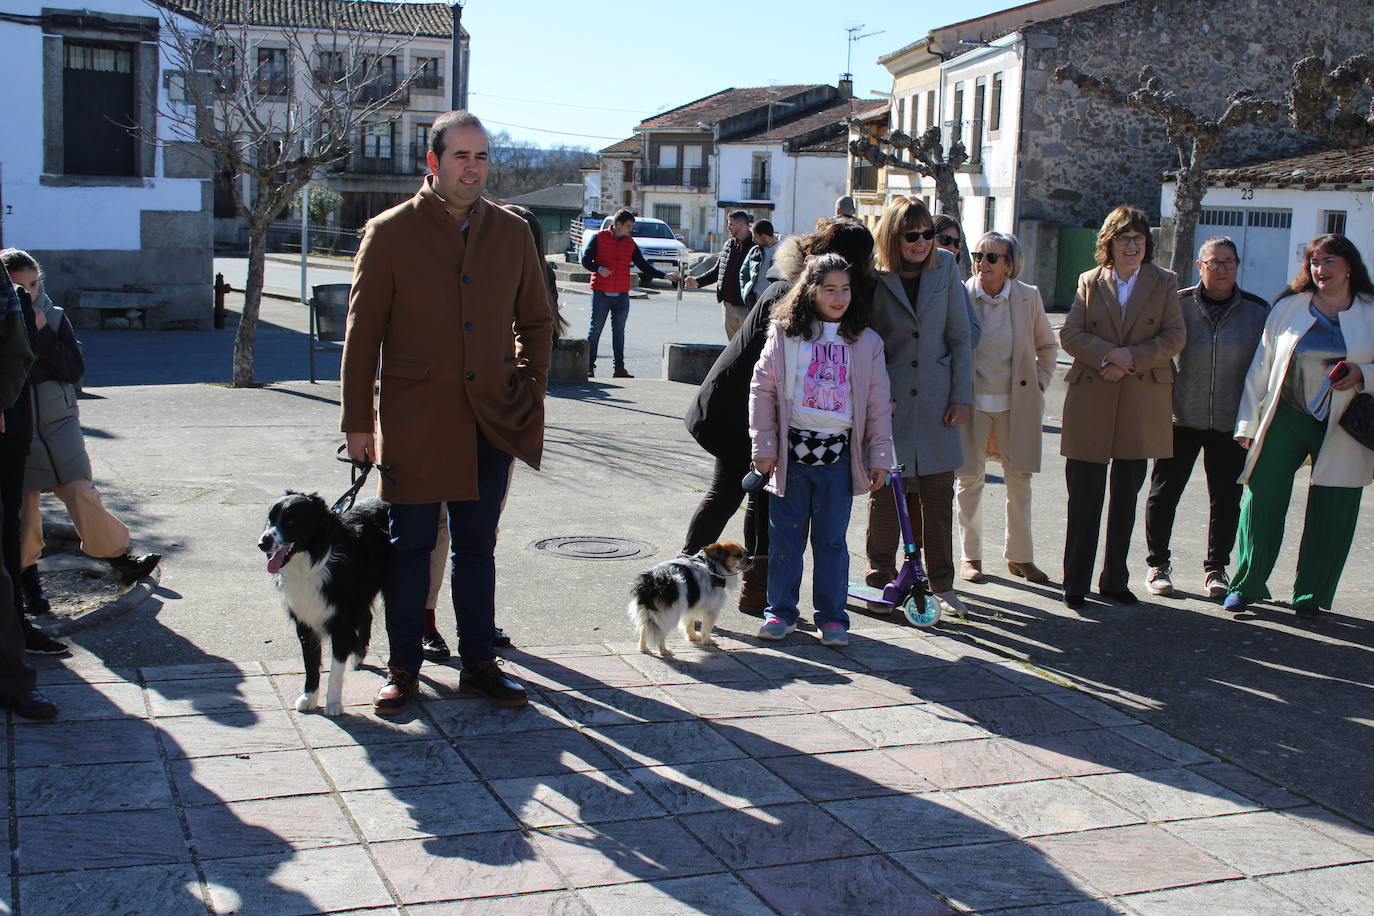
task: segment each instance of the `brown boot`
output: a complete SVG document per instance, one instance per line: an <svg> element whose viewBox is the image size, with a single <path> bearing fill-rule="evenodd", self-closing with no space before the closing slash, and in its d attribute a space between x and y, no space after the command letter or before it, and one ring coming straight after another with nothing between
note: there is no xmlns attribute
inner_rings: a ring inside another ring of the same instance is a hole
<svg viewBox="0 0 1374 916"><path fill-rule="evenodd" d="M739 600L739 607L742 612L760 614L767 605L768 556L751 557L751 566L742 573Z"/></svg>

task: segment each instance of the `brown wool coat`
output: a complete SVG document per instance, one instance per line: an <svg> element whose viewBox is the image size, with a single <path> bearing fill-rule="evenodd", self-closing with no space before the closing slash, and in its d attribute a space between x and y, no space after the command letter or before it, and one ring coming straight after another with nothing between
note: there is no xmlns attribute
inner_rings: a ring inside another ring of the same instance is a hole
<svg viewBox="0 0 1374 916"><path fill-rule="evenodd" d="M1104 464L1110 460L1172 457L1172 390L1174 375L1172 359L1185 344L1185 327L1179 305L1177 275L1148 262L1142 266L1123 315L1110 268L1095 268L1080 275L1075 300L1060 334L1061 345L1075 359L1066 376L1068 388L1063 409L1061 454L1068 458ZM1135 372L1114 383L1105 381L1099 371L1107 352L1124 345L1134 356Z"/></svg>
<svg viewBox="0 0 1374 916"><path fill-rule="evenodd" d="M542 455L545 395L552 340L552 317L543 268L526 222L497 205L482 199L470 210L467 241L427 178L416 196L370 220L356 259L342 364L342 431L373 432L373 386L380 366L379 463L391 466L395 484L381 482L380 497L401 504L477 499L476 434L478 427L492 444L537 469Z"/></svg>

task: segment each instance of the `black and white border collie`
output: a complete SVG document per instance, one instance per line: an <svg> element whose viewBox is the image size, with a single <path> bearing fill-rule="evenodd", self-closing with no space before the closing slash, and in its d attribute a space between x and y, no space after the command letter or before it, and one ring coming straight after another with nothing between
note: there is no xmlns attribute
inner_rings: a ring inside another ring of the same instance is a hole
<svg viewBox="0 0 1374 916"><path fill-rule="evenodd" d="M335 514L319 495L289 491L271 506L259 547L268 556L267 571L273 576L302 645L306 687L294 706L303 713L317 709L322 655L321 643L327 634L332 642L332 660L325 711L328 716L341 715L344 673L351 658L356 666L366 653L371 631L372 607L385 581L389 551L389 504L375 499L362 501L344 513Z"/></svg>
<svg viewBox="0 0 1374 916"><path fill-rule="evenodd" d="M735 542L717 542L709 545L693 556L677 558L660 563L639 575L631 589L633 597L626 611L639 632L639 652L648 653L653 644L660 655L672 655L666 645L667 634L681 622L684 633L690 642L705 646L716 645L711 635L725 601L727 583L751 565L745 547Z"/></svg>

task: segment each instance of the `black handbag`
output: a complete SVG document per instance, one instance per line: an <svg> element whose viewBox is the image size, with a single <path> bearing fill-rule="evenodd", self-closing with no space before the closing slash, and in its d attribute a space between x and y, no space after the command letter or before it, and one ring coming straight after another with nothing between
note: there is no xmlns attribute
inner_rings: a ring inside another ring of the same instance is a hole
<svg viewBox="0 0 1374 916"><path fill-rule="evenodd" d="M1339 419L1339 424L1349 435L1366 448L1374 450L1374 396L1368 393L1359 393L1349 403Z"/></svg>

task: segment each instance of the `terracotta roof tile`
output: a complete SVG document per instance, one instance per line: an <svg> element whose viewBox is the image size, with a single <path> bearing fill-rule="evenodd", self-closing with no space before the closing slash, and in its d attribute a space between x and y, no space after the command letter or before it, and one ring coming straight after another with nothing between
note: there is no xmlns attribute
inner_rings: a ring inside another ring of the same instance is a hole
<svg viewBox="0 0 1374 916"><path fill-rule="evenodd" d="M781 123L776 118L772 130L766 128L755 133L731 137L728 143L743 142L755 143L785 141L802 138L823 128L840 124L852 113L863 114L873 109L886 106L888 102L881 100L841 99L835 100L826 106L803 114ZM848 134L846 128L839 133Z"/></svg>
<svg viewBox="0 0 1374 916"><path fill-rule="evenodd" d="M1310 187L1335 184L1356 184L1374 180L1374 145L1353 151L1341 150L1328 150L1225 168L1208 169L1206 173L1208 182L1213 185L1242 183L1276 187Z"/></svg>
<svg viewBox="0 0 1374 916"><path fill-rule="evenodd" d="M723 119L746 112L766 103L771 99L780 99L814 87L808 85L788 85L726 89L647 119L638 124L638 129L696 129L699 123L713 124Z"/></svg>
<svg viewBox="0 0 1374 916"><path fill-rule="evenodd" d="M616 156L638 156L641 149L641 140L637 135L617 142L600 150L599 155Z"/></svg>
<svg viewBox="0 0 1374 916"><path fill-rule="evenodd" d="M445 38L452 35L452 9L446 3L402 2L385 2L381 0L156 0L165 8L186 13L203 21L223 22L228 24L273 27L339 28L345 30Z"/></svg>

